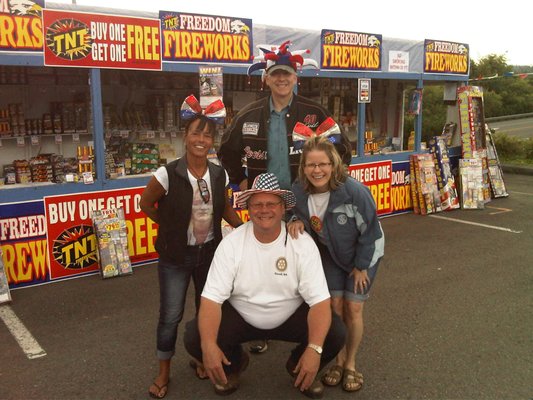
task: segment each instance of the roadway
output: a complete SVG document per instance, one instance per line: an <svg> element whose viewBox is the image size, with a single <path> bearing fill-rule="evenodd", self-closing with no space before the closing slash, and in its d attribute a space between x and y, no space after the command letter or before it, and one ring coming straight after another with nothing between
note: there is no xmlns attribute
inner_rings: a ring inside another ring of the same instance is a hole
<svg viewBox="0 0 533 400"><path fill-rule="evenodd" d="M382 219L386 240L386 254L366 306L365 331L358 364L365 377L364 388L355 395L359 399L531 399L533 394L533 268L533 227L531 220L533 205L533 176L505 175L509 197L492 200L483 210L459 210L427 216L408 214ZM0 398L4 400L35 399L58 399L117 400L148 399L147 390L157 371L155 352L155 333L158 305L157 270L153 265L135 268L132 276L101 280L98 275L12 291L12 304L0 306L0 314L11 324L17 319L31 336L21 334L21 326L13 328L22 343L42 348L32 360L21 348L0 318ZM306 399L293 388L284 367L290 345L273 341L266 353L252 357L248 370L243 374L240 389L228 398L234 400L255 399ZM167 399L217 399L209 382L197 380L188 365L189 358L183 349L181 328L176 355L172 363L172 374ZM353 394L344 393L339 387L326 390L324 399L355 399ZM184 320L189 320L194 313L191 289Z"/></svg>
<svg viewBox="0 0 533 400"><path fill-rule="evenodd" d="M522 138L533 138L533 117L528 118L516 119L509 120L488 122L489 127L496 130L496 132L500 132L505 133L510 136L516 136Z"/></svg>

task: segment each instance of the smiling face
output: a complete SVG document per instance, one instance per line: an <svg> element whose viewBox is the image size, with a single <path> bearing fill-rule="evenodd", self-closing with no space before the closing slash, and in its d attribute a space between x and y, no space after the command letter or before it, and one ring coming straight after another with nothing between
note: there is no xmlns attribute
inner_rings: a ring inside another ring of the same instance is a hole
<svg viewBox="0 0 533 400"><path fill-rule="evenodd" d="M278 69L268 73L267 73L265 78L267 86L270 88L273 97L277 97L284 98L292 96L293 89L297 82L297 77L296 73L289 72L285 70Z"/></svg>
<svg viewBox="0 0 533 400"><path fill-rule="evenodd" d="M205 158L212 147L214 142L214 123L203 120L199 118L192 121L188 126L186 132L185 141L187 156L192 157Z"/></svg>
<svg viewBox="0 0 533 400"><path fill-rule="evenodd" d="M329 189L329 183L333 172L332 162L325 151L319 150L312 150L307 153L304 164L304 173L310 184L315 188L314 193L320 193L327 192Z"/></svg>
<svg viewBox="0 0 533 400"><path fill-rule="evenodd" d="M257 193L250 197L248 204L249 215L254 227L254 233L257 239L262 242L268 242L274 240L279 235L281 228L281 223L285 210L285 206L283 200L277 195L266 193Z"/></svg>

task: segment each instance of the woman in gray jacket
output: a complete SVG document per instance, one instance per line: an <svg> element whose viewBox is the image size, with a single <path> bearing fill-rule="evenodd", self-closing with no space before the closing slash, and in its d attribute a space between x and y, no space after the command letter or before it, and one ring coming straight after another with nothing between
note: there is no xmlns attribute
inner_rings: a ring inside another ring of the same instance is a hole
<svg viewBox="0 0 533 400"><path fill-rule="evenodd" d="M338 355L334 366L330 368L323 377L323 384L334 386L342 382L342 389L351 392L361 389L363 382L363 376L356 368L356 354L363 335L363 308L377 271L379 262L384 253L384 234L378 219L374 200L368 188L348 175L336 150L330 139L316 135L305 142L299 168L299 178L292 188L297 200L295 214L289 223L289 231L293 236L304 230L311 234L320 250L321 257L332 300L333 310L342 317L348 331L347 340L344 348Z"/></svg>

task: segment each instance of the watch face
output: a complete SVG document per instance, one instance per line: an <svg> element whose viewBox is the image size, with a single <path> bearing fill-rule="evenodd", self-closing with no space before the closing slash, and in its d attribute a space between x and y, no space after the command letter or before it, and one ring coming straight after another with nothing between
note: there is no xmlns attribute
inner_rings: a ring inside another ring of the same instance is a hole
<svg viewBox="0 0 533 400"><path fill-rule="evenodd" d="M312 348L314 350L319 354L322 354L322 350L323 350L321 346L316 345L312 344L308 344L308 347Z"/></svg>

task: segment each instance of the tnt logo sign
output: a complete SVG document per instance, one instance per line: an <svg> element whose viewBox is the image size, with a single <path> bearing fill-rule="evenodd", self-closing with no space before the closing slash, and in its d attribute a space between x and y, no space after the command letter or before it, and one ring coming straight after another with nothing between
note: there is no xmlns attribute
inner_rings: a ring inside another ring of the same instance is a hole
<svg viewBox="0 0 533 400"><path fill-rule="evenodd" d="M177 15L169 14L171 15L167 15L162 18L162 23L163 29L175 30L179 29L179 18Z"/></svg>
<svg viewBox="0 0 533 400"><path fill-rule="evenodd" d="M62 19L55 22L47 29L46 36L46 46L58 57L67 60L78 60L86 57L90 54L92 41L88 27L83 23L74 19Z"/></svg>
<svg viewBox="0 0 533 400"><path fill-rule="evenodd" d="M53 247L53 255L56 262L66 269L72 269L77 270L87 268L93 266L97 263L97 254L96 239L92 227L84 225L79 225L65 230L54 240Z"/></svg>

